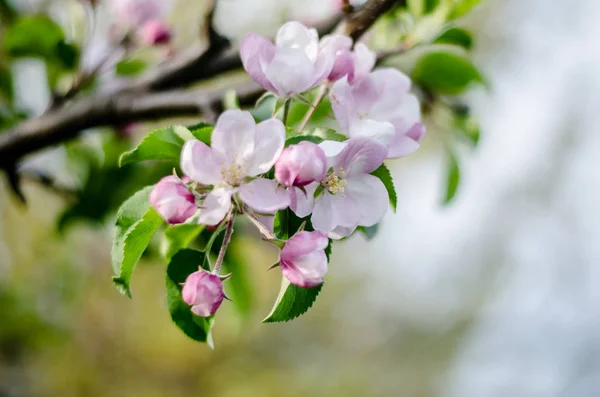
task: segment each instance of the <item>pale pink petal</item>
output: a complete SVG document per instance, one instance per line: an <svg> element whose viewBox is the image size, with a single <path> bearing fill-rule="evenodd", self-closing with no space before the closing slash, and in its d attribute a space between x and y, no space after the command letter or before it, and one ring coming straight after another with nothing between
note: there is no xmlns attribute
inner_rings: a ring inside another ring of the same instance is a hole
<svg viewBox="0 0 600 397"><path fill-rule="evenodd" d="M331 81L336 81L345 76L354 76L354 60L352 54L349 50L344 49L342 50L338 50L335 55L335 59L333 67L327 79Z"/></svg>
<svg viewBox="0 0 600 397"><path fill-rule="evenodd" d="M324 250L328 245L329 241L325 234L318 232L303 231L297 233L288 240L282 250L281 255L281 259L287 260L291 260L297 257L305 255L318 250Z"/></svg>
<svg viewBox="0 0 600 397"><path fill-rule="evenodd" d="M397 158L409 155L413 153L420 148L420 144L411 138L405 135L396 135L392 140L389 146L388 158Z"/></svg>
<svg viewBox="0 0 600 397"><path fill-rule="evenodd" d="M337 194L333 195L327 192L323 192L320 196L316 198L311 219L314 229L325 233L329 233L339 226L352 227L357 224L359 213L357 212L356 205L352 197L344 196Z"/></svg>
<svg viewBox="0 0 600 397"><path fill-rule="evenodd" d="M382 182L377 177L367 174L353 176L347 179L347 185L345 191L345 197L353 200L356 206L355 207L359 214L358 221L358 225L365 226L372 226L377 223L379 223L387 211L389 204L388 194L386 189Z"/></svg>
<svg viewBox="0 0 600 397"><path fill-rule="evenodd" d="M198 208L195 202L195 198L183 181L176 176L171 175L161 179L154 187L150 195L150 203L163 218L170 224L176 224L184 222L189 218L194 215Z"/></svg>
<svg viewBox="0 0 600 397"><path fill-rule="evenodd" d="M268 172L273 166L282 152L285 142L286 134L284 125L280 120L273 118L259 123L256 127L254 150L249 160L248 176L254 176Z"/></svg>
<svg viewBox="0 0 600 397"><path fill-rule="evenodd" d="M369 111L369 118L374 118L378 120L391 121L396 118L401 117L406 118L408 115L420 117L419 105L415 96L409 93L411 83L410 78L405 75L397 69L389 68L385 68L376 70L369 75L369 79L377 87L378 99L374 101ZM411 125L415 122L420 119L411 120Z"/></svg>
<svg viewBox="0 0 600 397"><path fill-rule="evenodd" d="M406 135L415 141L420 143L424 137L426 133L426 129L425 125L419 122L417 122L412 126L406 134Z"/></svg>
<svg viewBox="0 0 600 397"><path fill-rule="evenodd" d="M352 138L347 141L348 145L335 157L334 161L336 167L342 167L347 177L357 174L370 173L380 166L387 156L388 149L380 142L367 138Z"/></svg>
<svg viewBox="0 0 600 397"><path fill-rule="evenodd" d="M275 55L275 46L263 36L253 33L248 33L241 42L240 54L244 68L255 82L265 89L276 93L276 90L266 76L264 71Z"/></svg>
<svg viewBox="0 0 600 397"><path fill-rule="evenodd" d="M252 115L247 111L236 109L224 111L218 119L211 136L211 145L214 150L220 153L231 162L242 163L251 156L254 149L255 133L256 125Z"/></svg>
<svg viewBox="0 0 600 397"><path fill-rule="evenodd" d="M301 49L312 63L316 61L319 49L318 35L315 29L308 29L305 26L298 22L293 21L285 24L278 31L275 42L278 50L286 48L295 49Z"/></svg>
<svg viewBox="0 0 600 397"><path fill-rule="evenodd" d="M354 65L353 72L349 77L349 82L352 83L356 80L362 78L370 73L374 67L376 62L376 54L370 50L365 44L361 43L357 43L354 48L353 55L353 61Z"/></svg>
<svg viewBox="0 0 600 397"><path fill-rule="evenodd" d="M266 76L276 89L279 96L286 96L295 93L301 93L311 88L314 80L314 65L302 49L285 47L278 48L274 58L267 67L265 71Z"/></svg>
<svg viewBox="0 0 600 397"><path fill-rule="evenodd" d="M203 203L201 209L198 221L198 223L210 226L218 225L225 217L232 207L231 196L234 191L229 188L217 188L208 194Z"/></svg>
<svg viewBox="0 0 600 397"><path fill-rule="evenodd" d="M333 111L336 119L344 131L347 131L350 125L351 118L354 118L355 112L354 97L346 75L334 83L330 92L330 99Z"/></svg>
<svg viewBox="0 0 600 397"><path fill-rule="evenodd" d="M241 185L238 190L238 196L244 203L254 210L260 213L271 214L279 210L286 208L290 205L290 199L289 194L285 188L279 186L275 181L263 178L257 178L249 183Z"/></svg>
<svg viewBox="0 0 600 397"><path fill-rule="evenodd" d="M292 187L289 189L290 201L290 208L298 217L303 218L311 214L313 210L314 204L314 193L319 184L318 183L314 183L304 187L304 191L297 187Z"/></svg>
<svg viewBox="0 0 600 397"><path fill-rule="evenodd" d="M351 138L356 137L372 138L382 143L383 145L388 146L394 137L395 133L395 128L391 123L369 119L365 119L361 120L356 120L352 122L349 131L349 135Z"/></svg>
<svg viewBox="0 0 600 397"><path fill-rule="evenodd" d="M187 142L182 149L181 158L181 168L184 174L191 178L191 179L204 185L216 185L220 183L222 179L221 174L221 168L224 161L224 157L210 148L204 143L194 139Z"/></svg>
<svg viewBox="0 0 600 397"><path fill-rule="evenodd" d="M352 227L344 227L341 226L337 227L332 231L328 233L328 237L332 239L337 240L350 236L356 229L356 226Z"/></svg>

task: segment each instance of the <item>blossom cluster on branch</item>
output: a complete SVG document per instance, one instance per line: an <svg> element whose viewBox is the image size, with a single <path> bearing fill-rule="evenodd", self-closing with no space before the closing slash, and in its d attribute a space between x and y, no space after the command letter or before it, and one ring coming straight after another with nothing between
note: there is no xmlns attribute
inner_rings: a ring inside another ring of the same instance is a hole
<svg viewBox="0 0 600 397"><path fill-rule="evenodd" d="M197 139L189 139L183 147L180 158L183 177L172 175L163 178L152 190L149 200L158 213L170 224L195 223L226 230L218 260L210 270L201 269L189 275L184 283L182 297L196 316L207 317L213 315L223 300L223 279L229 277L218 274L231 236L235 216L245 215L258 227L265 239L281 248L279 264L283 275L290 283L302 288L311 288L320 285L327 270L328 258L325 251L331 240L349 236L359 227L372 227L381 221L389 206L388 190L380 178L372 174L388 159L405 156L417 150L425 132L417 99L410 92L410 79L395 68L373 69L376 57L362 42L355 45L348 36L332 35L319 39L317 32L297 22L288 22L279 30L274 43L257 34L248 34L241 43L241 58L245 69L258 84L278 97L283 106L283 120L273 117L257 124L249 111L226 110L218 119L210 137L210 145ZM334 140L317 139L305 130L306 123L328 90L342 139ZM286 128L287 109L291 100L303 100L303 94L318 86L320 91L305 120L295 132ZM306 222L284 240L273 233L273 215L288 208ZM296 143L286 142L291 133Z"/></svg>

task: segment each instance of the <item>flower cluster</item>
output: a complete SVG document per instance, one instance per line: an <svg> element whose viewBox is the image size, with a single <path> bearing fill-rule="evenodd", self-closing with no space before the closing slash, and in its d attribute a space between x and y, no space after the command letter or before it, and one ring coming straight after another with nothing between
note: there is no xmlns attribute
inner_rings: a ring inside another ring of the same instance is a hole
<svg viewBox="0 0 600 397"><path fill-rule="evenodd" d="M425 134L416 97L410 93L410 79L399 71L389 68L374 69L376 57L363 43L354 44L348 36L332 35L319 39L316 31L290 21L279 30L274 43L257 34L247 34L241 45L241 59L246 70L256 83L277 95L282 102L289 101L318 86L329 92L334 115L346 139L342 141L316 139L302 128L294 133L296 143L286 145L286 122L274 117L257 124L249 111L227 110L218 118L208 145L198 140L189 140L182 149L180 166L185 177L167 176L156 185L151 195L152 204L168 223L196 222L209 226L227 225L233 227L234 216L245 215L258 226L265 238L281 247L279 265L284 277L295 286L310 288L322 283L328 262L325 250L331 240L349 236L359 227L370 227L381 221L389 206L388 189L374 173L386 159L402 157L414 152ZM198 316L211 316L223 301L222 276L218 276L219 262L213 271L200 270L188 276L183 288L183 298ZM300 227L284 242L258 219L288 209L307 223L307 228Z"/></svg>
<svg viewBox="0 0 600 397"><path fill-rule="evenodd" d="M166 3L159 0L110 0L108 3L110 13L114 21L113 28L118 35L126 35L133 34L138 43L148 46L165 44L170 41L172 34L171 30L165 19L166 9Z"/></svg>

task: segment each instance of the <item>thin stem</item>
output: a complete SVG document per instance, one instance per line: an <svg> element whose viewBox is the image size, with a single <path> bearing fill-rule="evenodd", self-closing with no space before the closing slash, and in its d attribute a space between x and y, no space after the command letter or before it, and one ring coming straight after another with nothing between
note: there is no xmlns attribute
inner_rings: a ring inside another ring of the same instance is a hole
<svg viewBox="0 0 600 397"><path fill-rule="evenodd" d="M324 98L328 92L328 88L326 84L322 84L319 88L317 95L313 103L309 108L302 121L298 127L296 131L301 131L305 128L317 107Z"/></svg>
<svg viewBox="0 0 600 397"><path fill-rule="evenodd" d="M288 121L289 112L291 104L291 99L286 99L285 103L284 104L284 109L283 118L282 123L283 121L284 126L287 126L287 119Z"/></svg>
<svg viewBox="0 0 600 397"><path fill-rule="evenodd" d="M278 238L274 235L274 234L270 232L268 228L263 224L260 221L256 216L256 215L249 211L250 212L246 212L246 216L247 215L249 220L258 228L262 235L269 239L273 240Z"/></svg>
<svg viewBox="0 0 600 397"><path fill-rule="evenodd" d="M231 213L228 217L227 222L224 238L220 249L218 257L213 270L213 273L218 274L219 271L223 262L226 251L231 239L233 233L233 229L235 217L235 214Z"/></svg>

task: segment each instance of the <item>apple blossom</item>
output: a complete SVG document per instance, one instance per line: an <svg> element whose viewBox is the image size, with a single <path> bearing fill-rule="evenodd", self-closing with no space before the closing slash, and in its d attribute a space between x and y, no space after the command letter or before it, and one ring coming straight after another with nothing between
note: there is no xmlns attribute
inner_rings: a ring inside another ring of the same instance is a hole
<svg viewBox="0 0 600 397"><path fill-rule="evenodd" d="M232 199L235 195L250 208L260 213L272 214L279 210L289 206L289 194L274 181L258 176L266 173L272 168L283 149L285 138L285 129L281 121L273 118L262 122L257 125L249 112L238 110L227 110L220 116L212 133L210 147L197 140L190 140L184 145L181 156L181 167L184 173L193 180L205 185L211 185L215 188L204 199L199 217L199 224L214 225L220 223L232 207Z"/></svg>
<svg viewBox="0 0 600 397"><path fill-rule="evenodd" d="M203 270L198 270L187 277L182 289L182 297L184 302L191 306L191 311L195 314L202 317L208 317L215 313L221 304L224 298L223 286L221 278L217 275Z"/></svg>
<svg viewBox="0 0 600 397"><path fill-rule="evenodd" d="M286 242L281 251L280 258L280 265L283 275L293 284L305 288L313 287L323 283L323 277L327 271L327 257L324 250L328 246L329 241L326 235L317 231L312 232L306 231L302 231L297 233Z"/></svg>
<svg viewBox="0 0 600 397"><path fill-rule="evenodd" d="M333 66L334 58L330 46L320 45L317 30L309 29L297 22L288 22L280 28L274 44L261 35L251 33L245 36L241 44L240 54L245 69L254 80L265 89L283 97L304 92L318 85L327 78Z"/></svg>
<svg viewBox="0 0 600 397"><path fill-rule="evenodd" d="M169 40L172 35L168 26L164 21L167 10L168 1L154 0L110 0L108 3L109 9L114 19L114 26L124 33L135 32L140 43L147 45L163 44Z"/></svg>
<svg viewBox="0 0 600 397"><path fill-rule="evenodd" d="M382 68L375 71L351 84L348 78L343 78L334 83L330 95L333 110L336 118L349 137L367 136L378 140L388 147L388 158L395 158L405 156L414 152L419 148L419 144L425 133L424 127L421 123L420 107L417 98L409 92L411 82L409 78L398 70L390 68Z"/></svg>
<svg viewBox="0 0 600 397"><path fill-rule="evenodd" d="M328 77L328 81L336 81L347 75L349 84L369 74L375 65L376 61L376 56L364 43L357 43L352 51L352 47L353 43L350 37L342 35L332 35L324 37L321 41L322 46L328 46L334 54L335 58L334 65Z"/></svg>
<svg viewBox="0 0 600 397"><path fill-rule="evenodd" d="M173 224L183 223L189 218L194 215L198 208L195 202L195 197L184 183L190 180L187 178L180 180L177 176L171 175L161 179L154 187L150 195L150 203L156 210L168 223Z"/></svg>
<svg viewBox="0 0 600 397"><path fill-rule="evenodd" d="M307 186L305 194L297 189L291 193L291 208L298 216L303 217L312 212L311 221L315 230L327 233L333 238L339 238L351 234L357 226L371 226L381 221L388 208L388 193L381 180L369 174L381 165L387 154L387 149L380 142L369 138L359 137L343 142L326 141L320 144L327 156L329 168L324 178L320 181Z"/></svg>
<svg viewBox="0 0 600 397"><path fill-rule="evenodd" d="M321 180L325 176L327 162L325 154L321 148L314 143L302 140L299 144L291 145L283 150L275 165L275 177L280 184L286 186L304 186L315 181Z"/></svg>

